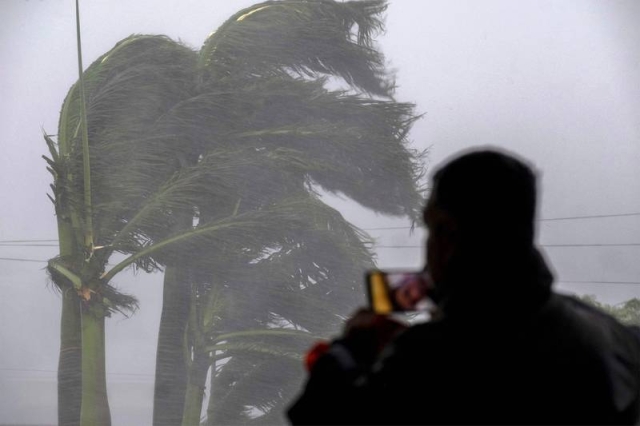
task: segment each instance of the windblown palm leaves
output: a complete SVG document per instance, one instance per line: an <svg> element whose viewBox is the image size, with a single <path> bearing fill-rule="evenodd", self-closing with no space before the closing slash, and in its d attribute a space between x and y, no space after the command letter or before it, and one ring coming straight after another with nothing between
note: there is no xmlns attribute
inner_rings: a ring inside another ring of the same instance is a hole
<svg viewBox="0 0 640 426"><path fill-rule="evenodd" d="M60 227L61 255L50 262L51 275L66 295L73 295L66 312L73 318L73 305L96 316L135 307L135 300L119 293L109 282L123 269L132 265L147 271L165 267L164 304L159 338L154 411L154 424L199 424L207 372L213 365L207 414L209 424L281 423L282 410L302 381L300 355L314 340L334 333L345 315L363 302L361 279L364 269L373 265L368 237L319 200L315 188L346 195L376 212L417 218L421 203L422 154L408 149L407 132L416 118L412 106L392 100L393 82L385 70L383 54L376 50L372 39L381 29L385 2L377 0L348 2L287 0L260 3L235 14L207 39L198 53L163 36L135 35L123 40L84 71L89 157L83 156L80 84L73 86L62 108L57 145L47 137L52 157L48 159L54 178L54 199ZM127 255L121 262L107 269L107 262L115 251ZM87 171L90 177L90 204L86 203ZM60 404L71 404L79 395L71 393ZM65 413L71 424L76 414ZM61 377L66 377L61 355Z"/></svg>
<svg viewBox="0 0 640 426"><path fill-rule="evenodd" d="M130 255L149 242L149 237L132 228L125 233L126 226L146 204L150 195L180 168L182 159L188 150L169 133L160 130L163 116L179 96L190 97L186 83L193 81L196 56L191 50L164 37L138 36L124 40L107 54L100 58L84 73L83 80L72 87L62 107L57 148L50 138L46 137L51 152L50 169L54 176L53 196L59 223L60 256L48 264L55 283L63 290L63 323L59 375L59 424L76 424L80 416L80 399L97 399L100 403L82 404L86 422L109 424L104 371L104 353L96 353L97 359L85 359L96 344L90 344L91 336L104 343L104 330L92 332L85 326L92 318L100 322L109 311L135 308L135 301L130 297L118 293L103 276L108 260L115 249ZM94 383L84 383L87 377L102 376L99 395L91 395ZM86 144L83 137L83 90L88 122ZM154 266L152 259L140 259L136 264L148 270ZM80 315L86 315L80 340ZM91 413L92 406L101 406L100 414ZM85 368L97 368L98 372L85 371Z"/></svg>

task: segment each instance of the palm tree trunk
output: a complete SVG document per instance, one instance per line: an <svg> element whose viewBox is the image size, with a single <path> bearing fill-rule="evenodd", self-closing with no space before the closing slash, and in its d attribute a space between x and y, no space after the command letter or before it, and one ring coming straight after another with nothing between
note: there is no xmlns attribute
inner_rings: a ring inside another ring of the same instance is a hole
<svg viewBox="0 0 640 426"><path fill-rule="evenodd" d="M159 331L156 362L153 420L153 426L178 426L182 420L184 408L185 394L187 386L187 377L185 335L189 314L190 295L188 283L188 275L183 268L176 266L170 266L166 268L164 280L163 306Z"/></svg>
<svg viewBox="0 0 640 426"><path fill-rule="evenodd" d="M81 368L82 352L80 301L75 291L71 285L60 284L60 289L62 293L62 304L60 338L60 347L58 371L58 426L79 426L82 398L82 372ZM64 220L58 215L58 229L60 258L72 258L77 253L73 228L69 222Z"/></svg>
<svg viewBox="0 0 640 426"><path fill-rule="evenodd" d="M105 317L101 315L97 316L90 312L87 308L83 308L81 314L82 322L81 326L82 330L82 403L80 421L81 426L110 426L111 422L106 386L105 347Z"/></svg>
<svg viewBox="0 0 640 426"><path fill-rule="evenodd" d="M63 288L62 299L61 328L60 335L60 350L58 370L58 425L63 426L79 426L82 396L82 381L81 362L82 354L81 347L80 302L74 291L65 291Z"/></svg>
<svg viewBox="0 0 640 426"><path fill-rule="evenodd" d="M184 413L182 421L182 426L195 426L200 425L200 423L207 372L209 365L209 358L207 352L197 351L194 354L194 359L189 372L189 379L185 397L184 409Z"/></svg>
<svg viewBox="0 0 640 426"><path fill-rule="evenodd" d="M207 425L215 425L215 415L216 417L215 401L213 397L213 393L214 385L216 374L215 375L216 367L215 358L211 364L211 372L209 384L209 397L207 409Z"/></svg>
<svg viewBox="0 0 640 426"><path fill-rule="evenodd" d="M209 352L205 349L204 338L201 327L200 317L198 314L197 290L194 285L190 290L188 326L188 330L191 335L191 345L192 361L189 365L188 374L188 382L185 396L184 411L182 422L182 426L195 426L200 424L207 373L210 366Z"/></svg>

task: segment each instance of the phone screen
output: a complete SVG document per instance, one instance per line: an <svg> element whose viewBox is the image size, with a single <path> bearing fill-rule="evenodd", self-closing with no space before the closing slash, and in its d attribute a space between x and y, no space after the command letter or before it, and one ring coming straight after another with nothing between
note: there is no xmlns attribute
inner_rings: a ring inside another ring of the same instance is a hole
<svg viewBox="0 0 640 426"><path fill-rule="evenodd" d="M366 273L366 279L367 295L370 307L374 312L382 314L388 314L394 312L418 312L427 310L431 303L429 296L432 293L433 285L428 273L422 270L418 271L389 271L373 270Z"/></svg>

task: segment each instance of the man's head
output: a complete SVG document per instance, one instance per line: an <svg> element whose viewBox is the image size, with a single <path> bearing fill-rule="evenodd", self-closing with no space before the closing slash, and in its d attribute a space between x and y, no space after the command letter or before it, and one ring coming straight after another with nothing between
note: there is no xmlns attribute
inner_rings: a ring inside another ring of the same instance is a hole
<svg viewBox="0 0 640 426"><path fill-rule="evenodd" d="M534 236L534 219L536 207L536 177L531 167L512 155L493 149L477 149L458 156L437 170L433 177L432 191L424 212L424 219L429 231L427 243L427 264L436 283L450 281L452 274L472 268L479 268L486 271L528 254L533 246Z"/></svg>

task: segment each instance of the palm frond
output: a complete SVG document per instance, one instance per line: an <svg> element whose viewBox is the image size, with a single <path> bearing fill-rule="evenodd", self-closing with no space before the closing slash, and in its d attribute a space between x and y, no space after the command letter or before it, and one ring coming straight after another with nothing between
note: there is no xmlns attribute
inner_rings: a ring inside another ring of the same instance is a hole
<svg viewBox="0 0 640 426"><path fill-rule="evenodd" d="M264 250L269 250L274 244L309 228L319 230L331 230L341 236L351 236L350 244L357 245L370 257L371 253L366 246L357 236L363 234L343 219L339 213L318 200L305 193L260 209L248 211L244 213L209 222L195 228L183 230L162 240L144 245L132 255L115 266L102 277L107 281L119 271L141 259L148 257L171 257L181 252L202 253L211 253L212 259L219 253L228 255L232 254L248 260L264 254ZM208 257L203 257L203 266L211 262ZM196 256L191 263L199 264Z"/></svg>
<svg viewBox="0 0 640 426"><path fill-rule="evenodd" d="M319 339L319 337L308 332L286 328L270 328L266 329L244 330L237 332L219 334L209 342L206 351L217 352L219 351L223 353L216 353L215 358L222 359L238 353L253 352L260 354L266 354L291 357L295 360L300 360L301 349L308 347L313 341Z"/></svg>
<svg viewBox="0 0 640 426"><path fill-rule="evenodd" d="M94 182L93 197L102 206L107 205L109 200L118 199L126 210L134 210L147 191L162 183L175 169L179 157L188 157L189 148L176 143L174 139L164 135L154 137L157 121L169 108L183 97L189 97L189 84L193 82L193 70L195 62L195 52L163 36L132 36L117 44L112 50L95 61L84 73L86 90L89 140L91 148L91 174ZM78 130L81 113L78 90L73 86L63 104L59 128L59 142L62 155L68 159L69 176L77 176L83 163ZM102 209L97 205L94 214L99 235L108 235L114 232L111 217L125 214L121 209L114 212L114 204L109 204L109 209ZM74 194L81 193L82 182L75 179L64 183L67 193ZM70 200L72 209L82 208L76 200ZM122 189L135 188L135 193ZM171 158L176 158L172 165Z"/></svg>
<svg viewBox="0 0 640 426"><path fill-rule="evenodd" d="M422 153L409 149L408 132L416 118L413 105L392 101L393 77L384 67L384 58L372 40L383 28L384 0L337 2L329 0L266 1L236 13L206 40L199 53L163 36L131 35L93 63L83 74L87 104L92 190L91 206L97 246L68 260L74 276L88 277L95 299L101 299L100 309L134 311L136 301L108 284L121 269L132 266L149 271L171 265L184 280L168 280L190 294L191 312L182 312L184 324L189 323L185 343L198 356L227 356L227 363L217 362L212 398L216 422L247 424L282 420L277 414L298 387L302 371L299 357L313 336L329 337L353 308L364 302L362 271L374 265L370 238L317 198L313 185L345 195L378 212L417 218L422 202ZM70 225L80 248L87 210L83 198L80 94L77 83L67 95L61 113L57 144L45 136L51 156L46 160L54 178L53 197L58 215ZM128 256L106 273L105 264L115 250ZM348 85L344 91L328 91L338 78Z"/></svg>
<svg viewBox="0 0 640 426"><path fill-rule="evenodd" d="M191 139L199 141L204 150L245 147L271 155L274 150L291 150L290 160L297 160L280 171L291 174L293 179L300 182L307 176L330 192L341 192L368 208L390 215L408 215L417 221L424 202L422 194L425 186L424 169L425 152L410 149L407 134L417 118L412 104L369 99L340 92L328 92L320 83L288 78L271 78L231 91L215 91L203 94L186 101L175 110L172 117ZM262 190L269 181L254 179L254 184ZM379 197L379 192L384 192L387 196Z"/></svg>
<svg viewBox="0 0 640 426"><path fill-rule="evenodd" d="M211 397L213 401L210 412L209 424L248 424L254 416L244 408L248 405L264 412L268 412L278 405L283 405L290 400L299 385L299 373L302 369L301 361L287 357L265 355L255 356L245 353L231 357L221 368L214 373L216 386L211 391Z"/></svg>
<svg viewBox="0 0 640 426"><path fill-rule="evenodd" d="M209 79L217 82L245 80L273 76L284 76L293 73L314 77L326 74L339 76L349 84L366 92L382 96L390 96L393 89L393 80L384 72L384 56L373 47L373 37L384 29L380 14L387 8L384 0L351 1L342 3L330 1L283 0L260 3L241 11L234 15L206 40L200 52L200 64Z"/></svg>
<svg viewBox="0 0 640 426"><path fill-rule="evenodd" d="M126 317L136 312L139 307L137 299L133 296L123 293L115 287L110 284L105 284L100 287L100 291L99 295L101 298L100 302L107 308L109 312L117 312L122 314Z"/></svg>

